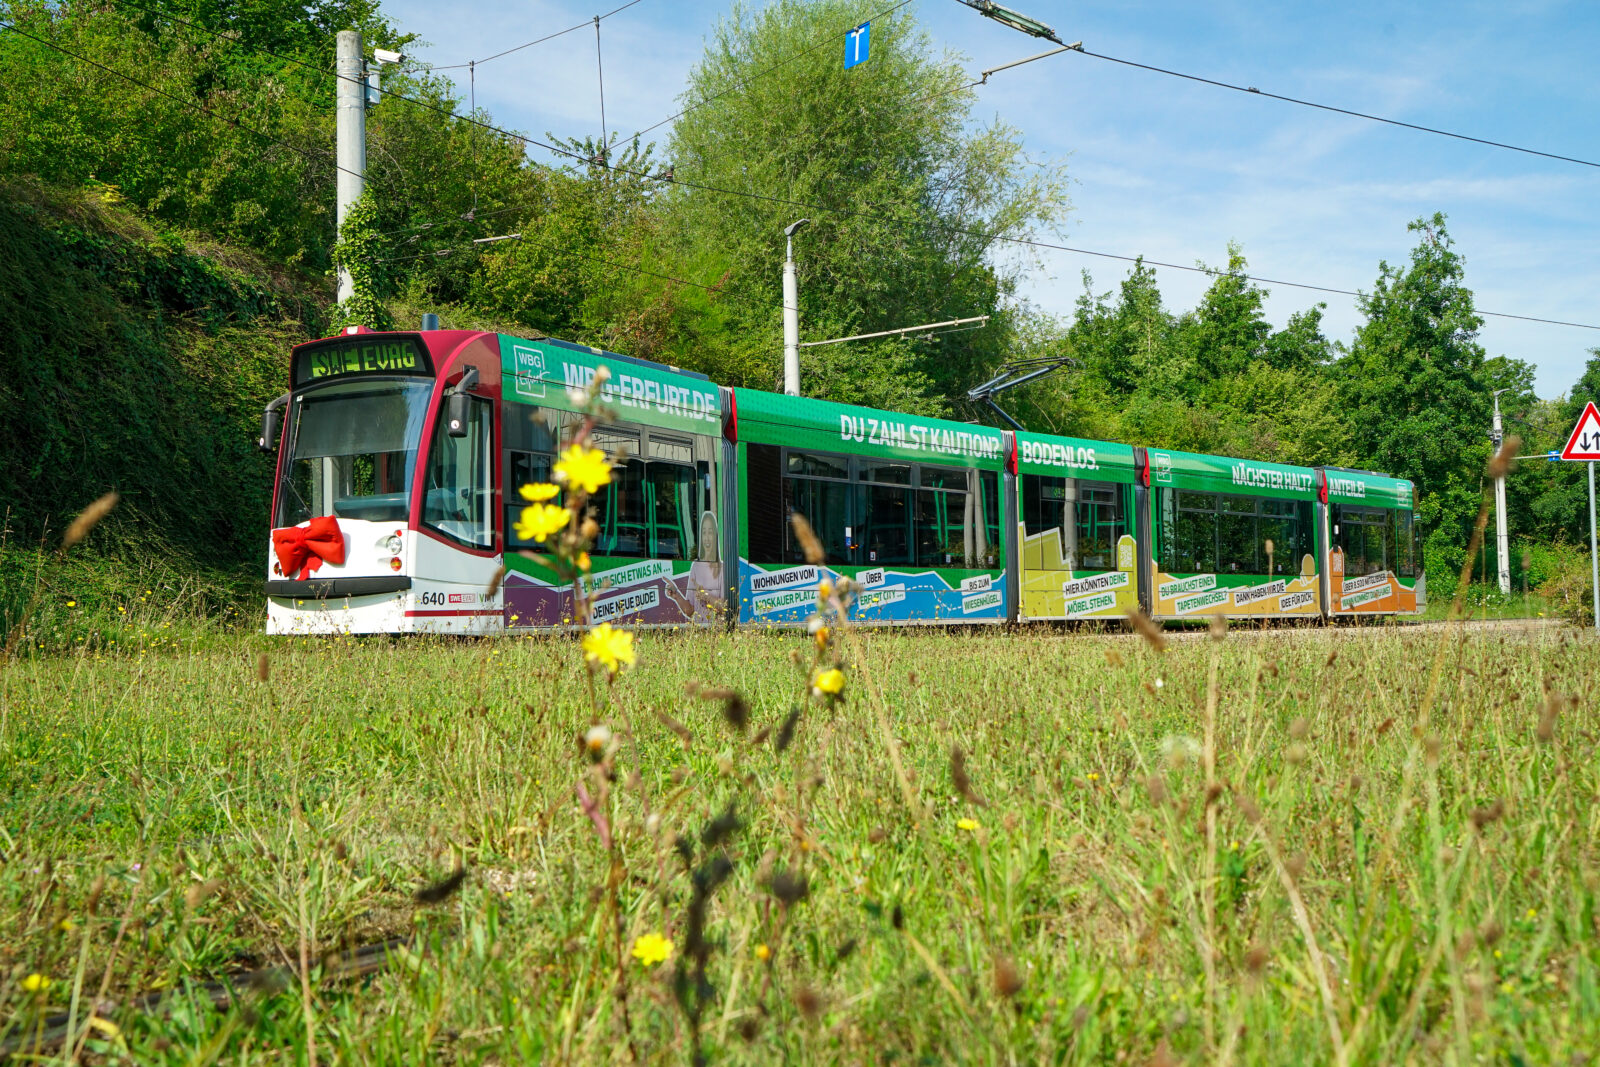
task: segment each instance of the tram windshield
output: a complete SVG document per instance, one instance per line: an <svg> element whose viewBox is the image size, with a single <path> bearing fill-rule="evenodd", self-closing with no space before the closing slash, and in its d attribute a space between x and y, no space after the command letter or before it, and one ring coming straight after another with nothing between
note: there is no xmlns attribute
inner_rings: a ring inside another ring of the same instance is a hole
<svg viewBox="0 0 1600 1067"><path fill-rule="evenodd" d="M284 463L275 525L288 527L321 515L378 521L404 521L408 515L412 472L433 385L432 380L363 380L324 385L294 398L288 435L290 451Z"/></svg>

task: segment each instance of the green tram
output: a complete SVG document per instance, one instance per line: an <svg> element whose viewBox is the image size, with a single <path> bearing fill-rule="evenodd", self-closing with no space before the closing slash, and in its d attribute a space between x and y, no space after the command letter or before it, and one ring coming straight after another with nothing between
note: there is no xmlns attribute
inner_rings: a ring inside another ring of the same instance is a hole
<svg viewBox="0 0 1600 1067"><path fill-rule="evenodd" d="M601 534L591 552L592 618L633 626L801 626L815 611L819 583L848 577L859 590L851 614L862 624L960 624L1123 617L1137 606L1159 620L1205 617L1325 619L1422 611L1426 585L1415 561L1411 483L1369 472L1289 466L992 428L715 384L699 374L557 340L444 330L381 334L359 329L294 349L290 390L265 412L260 444L278 455L267 566L268 632L493 632L571 626L572 593L516 535L520 485L547 479L602 366L609 371L600 398L613 415L593 437L614 459L613 481L590 501ZM790 515L804 516L823 549L821 562L807 560Z"/></svg>

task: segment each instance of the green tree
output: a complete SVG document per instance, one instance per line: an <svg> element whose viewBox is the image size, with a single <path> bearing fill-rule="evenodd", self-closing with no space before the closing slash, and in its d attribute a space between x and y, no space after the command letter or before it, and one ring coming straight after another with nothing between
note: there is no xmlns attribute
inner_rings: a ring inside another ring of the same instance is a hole
<svg viewBox="0 0 1600 1067"><path fill-rule="evenodd" d="M1010 296L1023 263L1012 254L996 255L997 237L1021 237L1058 224L1067 208L1063 171L1025 160L1018 132L998 124L973 129L969 121L974 97L955 55L938 53L906 10L874 19L872 60L845 71L835 48L816 46L861 21L871 10L862 0L779 0L756 13L739 3L713 32L682 100L689 109L674 127L669 155L681 186L671 206L684 243L683 261L707 265L723 282L715 302L723 328L704 336L692 364L724 380L771 387L781 372L781 269L786 225L808 215L812 225L796 237L802 339L820 339L982 314L993 316L987 328L929 341L899 340L834 353L812 348L802 356L802 384L808 394L822 384L833 399L856 400L869 392L903 410L929 410L957 397L1008 355L1013 331Z"/></svg>
<svg viewBox="0 0 1600 1067"><path fill-rule="evenodd" d="M1230 241L1226 269L1219 272L1197 308L1181 320L1177 344L1185 353L1184 365L1190 379L1187 385L1193 394L1203 393L1211 383L1239 373L1260 358L1271 331L1263 310L1266 293L1245 275L1247 263L1240 247Z"/></svg>
<svg viewBox="0 0 1600 1067"><path fill-rule="evenodd" d="M1474 311L1473 294L1464 282L1464 261L1448 234L1443 213L1411 222L1407 230L1421 235L1407 265L1395 268L1383 261L1374 289L1359 298L1366 321L1359 327L1351 350L1337 365L1340 394L1355 451L1365 465L1413 480L1417 487L1418 514L1426 533L1425 546L1430 567L1446 570L1459 565L1478 509L1482 469L1489 452L1490 386L1477 333L1483 321Z"/></svg>

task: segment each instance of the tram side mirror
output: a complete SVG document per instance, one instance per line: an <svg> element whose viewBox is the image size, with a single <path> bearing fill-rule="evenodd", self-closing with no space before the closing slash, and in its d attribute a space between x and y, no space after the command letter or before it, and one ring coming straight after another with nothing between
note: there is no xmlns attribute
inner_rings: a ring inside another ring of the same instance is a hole
<svg viewBox="0 0 1600 1067"><path fill-rule="evenodd" d="M448 435L459 438L467 436L470 398L470 390L478 384L479 374L477 367L468 367L459 382L451 388L446 397L444 413Z"/></svg>
<svg viewBox="0 0 1600 1067"><path fill-rule="evenodd" d="M272 402L264 409L261 424L261 433L257 443L259 451L269 454L277 450L281 412L289 397L285 394Z"/></svg>
<svg viewBox="0 0 1600 1067"><path fill-rule="evenodd" d="M269 409L263 412L260 437L258 441L258 449L266 454L275 451L279 432L279 419L278 412L274 409Z"/></svg>
<svg viewBox="0 0 1600 1067"><path fill-rule="evenodd" d="M449 436L458 438L468 436L467 423L469 408L469 395L463 392L453 392L447 398L445 409L445 417Z"/></svg>

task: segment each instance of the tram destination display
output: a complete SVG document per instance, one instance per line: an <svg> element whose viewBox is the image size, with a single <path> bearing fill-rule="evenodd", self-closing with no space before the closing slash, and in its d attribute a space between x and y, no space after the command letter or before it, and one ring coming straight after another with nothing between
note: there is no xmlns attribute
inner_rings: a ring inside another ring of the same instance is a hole
<svg viewBox="0 0 1600 1067"><path fill-rule="evenodd" d="M357 337L299 349L294 353L293 384L295 388L331 380L362 376L432 376L432 366L426 350L413 338L391 336Z"/></svg>

